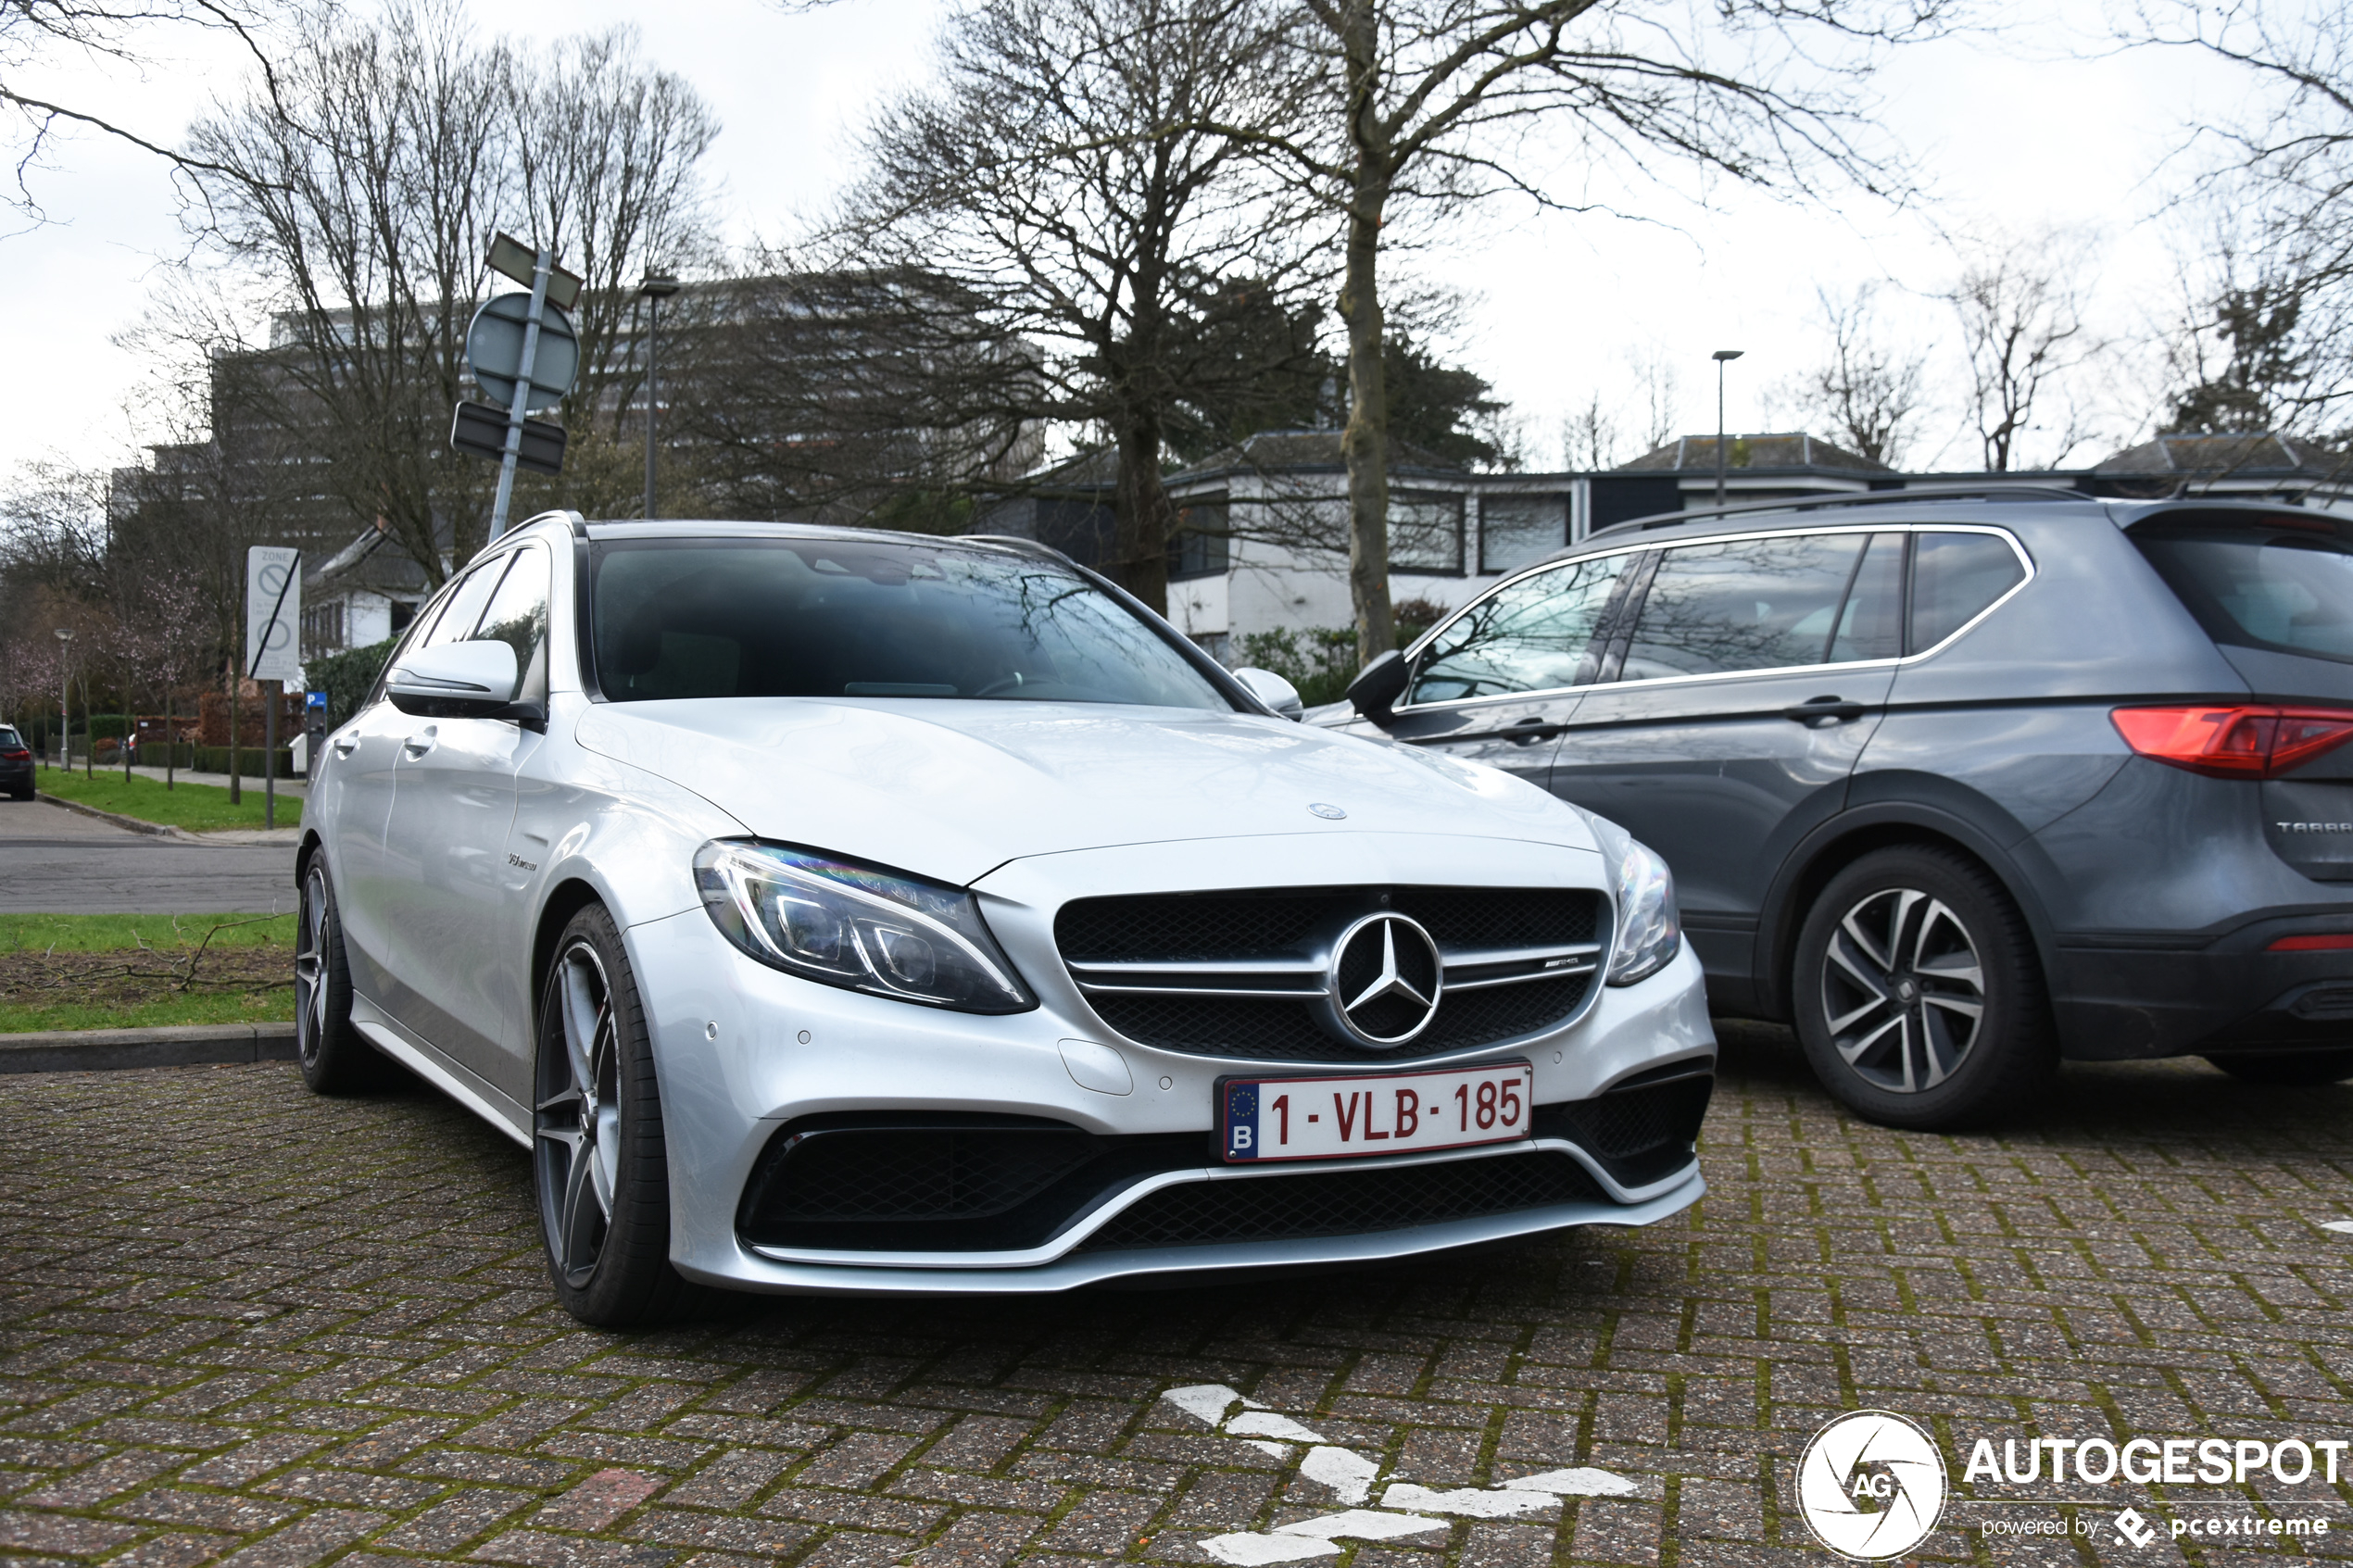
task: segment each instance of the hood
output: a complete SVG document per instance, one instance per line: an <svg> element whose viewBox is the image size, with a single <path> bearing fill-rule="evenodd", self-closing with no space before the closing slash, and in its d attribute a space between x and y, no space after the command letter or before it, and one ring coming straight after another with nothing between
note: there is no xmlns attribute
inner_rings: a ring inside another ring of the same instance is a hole
<svg viewBox="0 0 2353 1568"><path fill-rule="evenodd" d="M596 705L577 723L581 746L649 771L705 797L763 838L806 846L965 885L1009 859L1132 844L1278 834L1430 832L1594 847L1581 816L1543 791L1504 772L1405 746L1256 716L1142 707L982 701L736 698ZM1346 817L1334 821L1310 811L1312 803L1340 808Z"/></svg>

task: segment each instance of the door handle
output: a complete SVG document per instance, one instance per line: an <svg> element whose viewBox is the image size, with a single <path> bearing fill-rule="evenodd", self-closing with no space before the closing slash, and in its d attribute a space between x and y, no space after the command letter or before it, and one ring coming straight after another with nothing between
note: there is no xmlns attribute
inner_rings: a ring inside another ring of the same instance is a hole
<svg viewBox="0 0 2353 1568"><path fill-rule="evenodd" d="M1833 696L1824 696L1782 709L1783 718L1808 724L1817 720L1852 721L1862 717L1867 710L1866 705Z"/></svg>
<svg viewBox="0 0 2353 1568"><path fill-rule="evenodd" d="M434 747L437 740L437 727L429 727L408 737L403 741L403 752L411 759L421 759Z"/></svg>
<svg viewBox="0 0 2353 1568"><path fill-rule="evenodd" d="M337 758L347 757L357 748L358 741L357 736L339 736L331 743L331 748Z"/></svg>
<svg viewBox="0 0 2353 1568"><path fill-rule="evenodd" d="M1495 732L1500 737L1509 739L1517 744L1528 744L1537 740L1551 738L1562 733L1566 726L1546 721L1539 715L1529 714Z"/></svg>

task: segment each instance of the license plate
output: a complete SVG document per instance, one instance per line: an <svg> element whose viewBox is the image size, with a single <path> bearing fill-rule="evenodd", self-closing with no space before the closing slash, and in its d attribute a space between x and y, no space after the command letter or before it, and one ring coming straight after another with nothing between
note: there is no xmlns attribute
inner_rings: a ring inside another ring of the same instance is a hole
<svg viewBox="0 0 2353 1568"><path fill-rule="evenodd" d="M1466 1069L1444 1069L1377 1075L1220 1080L1219 1088L1223 1156L1228 1163L1340 1158L1428 1150L1513 1140L1529 1135L1533 1068L1522 1060Z"/></svg>

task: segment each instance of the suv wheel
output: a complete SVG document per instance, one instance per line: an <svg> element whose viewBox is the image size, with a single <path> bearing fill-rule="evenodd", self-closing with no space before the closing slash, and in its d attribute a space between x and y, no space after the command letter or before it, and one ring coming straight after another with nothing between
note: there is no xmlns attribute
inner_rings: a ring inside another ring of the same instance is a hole
<svg viewBox="0 0 2353 1568"><path fill-rule="evenodd" d="M617 929L604 908L593 904L573 918L560 938L541 1006L535 1096L535 1184L550 1274L560 1301L575 1318L596 1327L620 1327L658 1322L674 1314L686 1298L686 1284L669 1264L669 1201L665 1145L659 1092L638 995Z"/></svg>
<svg viewBox="0 0 2353 1568"><path fill-rule="evenodd" d="M2208 1063L2231 1075L2254 1084L2282 1086L2312 1086L2328 1085L2353 1078L2353 1050L2326 1049L2296 1052L2223 1054L2207 1057Z"/></svg>
<svg viewBox="0 0 2353 1568"><path fill-rule="evenodd" d="M2045 988L2030 932L2015 905L1994 878L1964 856L1927 847L1904 847L1869 853L1836 875L1811 907L1800 934L1793 989L1797 1031L1816 1073L1835 1097L1869 1120L1894 1126L1936 1130L1978 1122L2022 1102L2056 1064Z"/></svg>

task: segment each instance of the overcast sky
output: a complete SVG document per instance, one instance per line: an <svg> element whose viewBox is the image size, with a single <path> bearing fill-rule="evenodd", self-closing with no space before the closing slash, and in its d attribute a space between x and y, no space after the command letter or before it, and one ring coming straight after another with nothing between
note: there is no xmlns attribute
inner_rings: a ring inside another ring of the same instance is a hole
<svg viewBox="0 0 2353 1568"><path fill-rule="evenodd" d="M1734 192L1711 210L1660 191L1642 197L1651 224L1497 207L1411 264L1472 299L1457 353L1526 418L1533 466L1559 465L1558 419L1597 389L1628 427L1640 426L1635 359L1678 367L1681 428L1714 428L1714 348L1744 349L1728 378L1728 420L1735 431L1773 427L1772 390L1822 354L1815 290L1885 279L1905 332L1936 350L1941 383L1957 377L1957 332L1934 293L1949 285L1955 263L1935 232L2062 232L2056 245L2096 278L2102 333L2131 340L2167 313L2183 223L2162 210L2180 176L2163 166L2191 122L2233 112L2243 83L2223 69L2178 54L2097 54L2097 9L2020 6L2015 24L1907 51L1881 81L1889 127L1919 165L1934 199L1910 211L1857 196L1830 207L1793 206ZM708 162L730 240L789 236L797 215L822 202L848 168L848 131L880 91L923 73L927 39L944 7L931 0L850 0L797 16L758 0L676 0L658 9L618 0L575 0L537 10L547 27L530 27L521 8L476 6L487 30L516 24L534 36L636 22L649 57L692 81L724 125ZM156 157L86 133L61 142L31 183L51 221L0 237L0 472L27 460L124 461L145 432L127 411L141 369L111 338L132 324L181 238L170 176ZM234 49L200 37L157 32L157 62L142 73L63 59L26 85L68 103L90 105L157 140L170 142L242 69ZM2130 352L2082 389L2120 439L2158 390ZM1949 405L1923 428L1911 466L1975 467L1976 444Z"/></svg>

